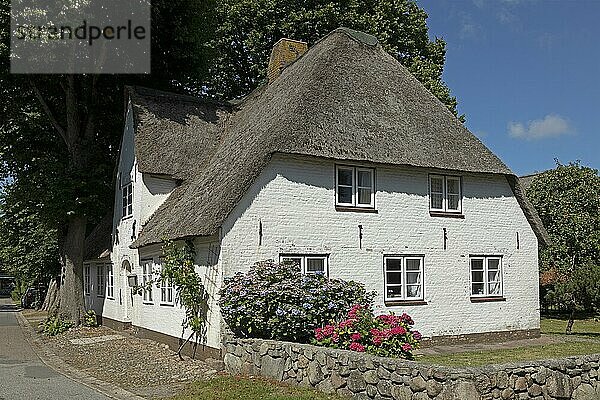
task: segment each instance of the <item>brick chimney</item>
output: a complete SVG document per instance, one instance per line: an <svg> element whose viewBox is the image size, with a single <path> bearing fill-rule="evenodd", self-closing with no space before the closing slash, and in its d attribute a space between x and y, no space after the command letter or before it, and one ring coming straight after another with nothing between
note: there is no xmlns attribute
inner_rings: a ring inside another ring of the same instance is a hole
<svg viewBox="0 0 600 400"><path fill-rule="evenodd" d="M291 64L306 52L308 48L307 43L299 41L283 38L278 41L273 47L270 58L268 68L267 75L269 83L273 82L287 66Z"/></svg>

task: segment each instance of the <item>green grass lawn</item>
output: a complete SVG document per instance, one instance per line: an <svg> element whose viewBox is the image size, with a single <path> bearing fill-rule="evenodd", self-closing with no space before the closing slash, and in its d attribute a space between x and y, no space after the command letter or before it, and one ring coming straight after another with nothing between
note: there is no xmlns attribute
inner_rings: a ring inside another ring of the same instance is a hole
<svg viewBox="0 0 600 400"><path fill-rule="evenodd" d="M593 319L575 320L572 330L572 334L592 337L600 337L600 322ZM565 330L567 325L567 319L549 318L542 318L541 323L541 332L545 334L565 334Z"/></svg>
<svg viewBox="0 0 600 400"><path fill-rule="evenodd" d="M256 399L265 400L340 400L343 398L333 395L327 395L310 389L287 386L280 383L269 381L264 379L243 377L222 376L206 381L199 381L194 383L187 388L185 392L171 399L174 400L252 400Z"/></svg>
<svg viewBox="0 0 600 400"><path fill-rule="evenodd" d="M544 345L524 347L510 349L490 350L450 354L436 355L425 355L416 359L421 362L449 366L479 366L491 364L499 364L531 360L558 358L576 355L600 353L600 341L585 342L577 341L566 341L568 342Z"/></svg>
<svg viewBox="0 0 600 400"><path fill-rule="evenodd" d="M590 319L575 321L572 335L565 335L567 319L543 318L541 322L541 333L555 336L561 342L541 345L505 349L474 351L460 353L437 355L424 355L417 358L420 362L450 366L475 366L541 359L557 358L576 355L600 353L600 322Z"/></svg>

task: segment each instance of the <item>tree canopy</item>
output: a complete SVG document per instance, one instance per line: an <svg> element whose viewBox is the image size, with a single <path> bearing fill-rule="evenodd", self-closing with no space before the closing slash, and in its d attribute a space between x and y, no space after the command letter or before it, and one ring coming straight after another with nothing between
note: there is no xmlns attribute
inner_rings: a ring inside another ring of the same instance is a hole
<svg viewBox="0 0 600 400"><path fill-rule="evenodd" d="M456 100L442 80L446 48L443 39L429 40L426 22L427 14L412 0L316 0L312 1L254 0L157 0L152 2L151 75L16 75L10 73L10 0L0 0L0 99L0 180L10 177L2 209L8 239L0 243L11 254L21 253L32 244L19 241L19 236L30 231L39 242L38 250L47 252L49 258L58 249L62 263L64 289L61 293L61 310L66 318L76 322L83 316L83 247L85 235L112 206L114 186L114 170L123 124L124 85L139 85L226 100L247 95L263 81L271 49L274 43L282 37L304 40L311 45L336 27L344 26L376 35L386 50L401 62L456 115ZM10 223L23 227L19 231L11 230ZM31 271L40 266L29 260Z"/></svg>
<svg viewBox="0 0 600 400"><path fill-rule="evenodd" d="M527 191L527 195L536 209L552 240L552 244L541 250L540 259L541 282L548 300L570 308L581 308L590 311L600 306L600 178L597 170L575 163L564 165L557 162L557 167L541 174L534 179Z"/></svg>
<svg viewBox="0 0 600 400"><path fill-rule="evenodd" d="M428 35L427 13L411 0L315 0L311 1L299 0L223 0L217 3L214 11L215 19L219 22L210 45L214 53L210 68L209 79L204 89L210 94L225 99L240 97L249 93L265 79L270 52L276 41L284 37L307 42L310 46L334 29L343 26L368 33L377 37L385 50L397 59L457 116L457 102L442 79L446 49L444 40L437 38L431 42Z"/></svg>

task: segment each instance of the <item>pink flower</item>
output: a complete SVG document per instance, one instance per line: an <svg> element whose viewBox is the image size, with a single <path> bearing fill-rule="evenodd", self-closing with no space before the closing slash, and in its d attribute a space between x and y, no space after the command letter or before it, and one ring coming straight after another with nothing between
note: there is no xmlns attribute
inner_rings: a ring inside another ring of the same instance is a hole
<svg viewBox="0 0 600 400"><path fill-rule="evenodd" d="M406 343L401 346L403 351L407 352L411 350L412 348L412 346L408 343Z"/></svg>
<svg viewBox="0 0 600 400"><path fill-rule="evenodd" d="M352 341L357 341L361 339L361 334L359 333L352 333L350 337Z"/></svg>
<svg viewBox="0 0 600 400"><path fill-rule="evenodd" d="M418 331L414 330L416 331L413 331L413 336L415 340L421 340L422 336L422 334Z"/></svg>
<svg viewBox="0 0 600 400"><path fill-rule="evenodd" d="M324 336L327 337L331 336L333 334L334 330L334 326L332 325L326 325L323 329L322 331Z"/></svg>
<svg viewBox="0 0 600 400"><path fill-rule="evenodd" d="M372 339L373 344L378 345L380 345L382 343L382 339L378 336Z"/></svg>
<svg viewBox="0 0 600 400"><path fill-rule="evenodd" d="M322 328L316 328L315 331L315 336L316 340L321 341L324 337Z"/></svg>
<svg viewBox="0 0 600 400"><path fill-rule="evenodd" d="M339 340L339 334L336 332L334 332L332 338L333 342L337 343Z"/></svg>
<svg viewBox="0 0 600 400"><path fill-rule="evenodd" d="M354 320L350 319L348 319L339 323L339 328L343 329L344 328L353 326Z"/></svg>
<svg viewBox="0 0 600 400"><path fill-rule="evenodd" d="M385 330L381 331L381 334L384 339L387 339L394 335L393 334L392 329L383 329Z"/></svg>
<svg viewBox="0 0 600 400"><path fill-rule="evenodd" d="M351 351L363 352L365 351L365 347L361 344L360 343L352 342L349 347Z"/></svg>
<svg viewBox="0 0 600 400"><path fill-rule="evenodd" d="M412 319L408 314L404 313L403 313L400 318L402 318L400 319L410 325L414 325L414 321Z"/></svg>
<svg viewBox="0 0 600 400"><path fill-rule="evenodd" d="M358 313L362 308L363 307L359 304L355 304L350 310L348 313L348 318L351 319L355 319L358 317Z"/></svg>
<svg viewBox="0 0 600 400"><path fill-rule="evenodd" d="M391 333L394 335L403 335L406 333L406 329L405 328L401 326L398 326L391 329Z"/></svg>

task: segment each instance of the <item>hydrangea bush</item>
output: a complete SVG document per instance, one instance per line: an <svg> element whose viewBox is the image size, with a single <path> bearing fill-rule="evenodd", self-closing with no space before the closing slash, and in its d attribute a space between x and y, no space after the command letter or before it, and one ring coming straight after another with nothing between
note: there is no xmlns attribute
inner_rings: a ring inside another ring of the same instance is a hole
<svg viewBox="0 0 600 400"><path fill-rule="evenodd" d="M343 319L348 309L355 303L371 304L374 294L366 291L362 284L352 281L329 279L321 274L310 274L302 275L298 266L292 263L276 264L272 260L256 263L246 274L239 273L229 278L225 278L223 287L220 293L220 305L223 318L231 330L238 336L291 341L303 343L309 343L313 336L314 329L329 322Z"/></svg>
<svg viewBox="0 0 600 400"><path fill-rule="evenodd" d="M369 306L355 304L347 314L347 318L338 323L326 325L315 329L313 343L317 345L368 353L380 356L413 359L412 351L418 348L421 335L418 331L412 329L413 321L411 317L405 313L400 316L392 314L375 316Z"/></svg>

